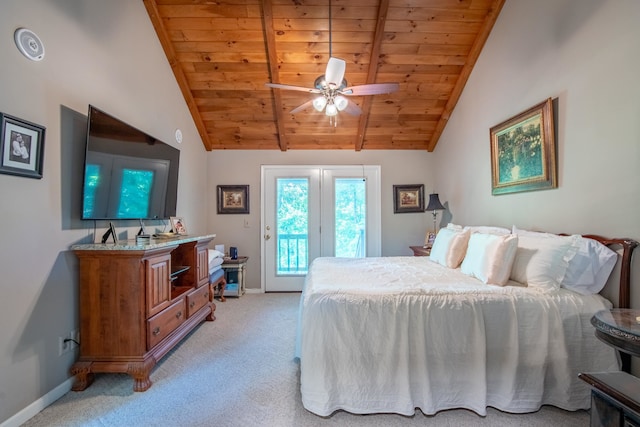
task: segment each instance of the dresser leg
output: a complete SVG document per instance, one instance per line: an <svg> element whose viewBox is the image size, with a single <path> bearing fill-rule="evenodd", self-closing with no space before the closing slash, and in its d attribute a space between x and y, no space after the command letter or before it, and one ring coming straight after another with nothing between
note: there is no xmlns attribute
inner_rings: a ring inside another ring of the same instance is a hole
<svg viewBox="0 0 640 427"><path fill-rule="evenodd" d="M92 362L77 362L70 368L70 373L75 376L75 381L72 387L72 391L82 391L86 389L93 381L94 377L91 371Z"/></svg>
<svg viewBox="0 0 640 427"><path fill-rule="evenodd" d="M127 373L134 378L134 383L133 390L136 392L141 392L145 391L151 387L152 383L150 379L150 373L152 369L155 365L155 361L153 359L149 359L148 361L142 362L129 363Z"/></svg>

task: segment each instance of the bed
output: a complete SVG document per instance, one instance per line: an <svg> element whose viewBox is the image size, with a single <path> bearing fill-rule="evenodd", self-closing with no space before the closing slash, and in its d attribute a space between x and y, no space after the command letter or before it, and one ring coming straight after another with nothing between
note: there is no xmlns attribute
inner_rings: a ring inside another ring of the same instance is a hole
<svg viewBox="0 0 640 427"><path fill-rule="evenodd" d="M620 357L617 352L597 339L590 321L595 312L613 307L613 303L600 294L612 271L620 278L617 306L628 306L630 258L636 242L626 239L607 239L596 236L561 236L517 230L447 227L447 232L439 231L430 257L318 258L312 262L301 298L295 355L299 359L302 402L306 409L320 416L328 416L339 409L358 414L379 413L414 414L416 408L429 415L448 409L465 408L485 416L487 406L514 413L536 412L542 405L551 405L568 410L586 409L590 407L589 387L577 378L580 372L614 371L620 369ZM446 234L460 235L468 235L455 254L456 239L440 238ZM622 255L608 249L610 245L622 247ZM566 252L549 248L555 245L566 247Z"/></svg>

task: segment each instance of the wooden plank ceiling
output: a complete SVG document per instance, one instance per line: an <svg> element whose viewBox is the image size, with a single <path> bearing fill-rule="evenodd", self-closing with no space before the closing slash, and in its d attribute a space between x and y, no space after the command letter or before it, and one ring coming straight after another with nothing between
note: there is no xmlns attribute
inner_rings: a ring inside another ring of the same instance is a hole
<svg viewBox="0 0 640 427"><path fill-rule="evenodd" d="M207 150L226 149L413 149L433 151L505 0L331 0L331 34L329 22L329 0L143 0L149 15ZM289 112L314 96L304 92L267 88L266 81L312 88L317 77L324 74L330 51L330 38L332 55L345 60L347 64L345 77L349 86L371 83L398 82L400 90L392 94L350 97L364 112L359 117L339 113L336 127L331 125L327 116L310 108L291 116Z"/></svg>

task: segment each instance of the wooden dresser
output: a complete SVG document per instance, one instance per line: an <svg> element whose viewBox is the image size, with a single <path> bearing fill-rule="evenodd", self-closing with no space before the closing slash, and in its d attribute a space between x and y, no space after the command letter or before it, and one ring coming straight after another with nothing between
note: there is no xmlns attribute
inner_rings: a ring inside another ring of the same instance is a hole
<svg viewBox="0 0 640 427"><path fill-rule="evenodd" d="M92 382L94 373L127 373L134 378L133 391L145 391L151 386L150 373L156 363L192 330L204 320L213 321L215 308L209 283L208 266L208 246L216 235L182 236L172 239L153 239L147 244L138 244L134 241L120 241L116 244L75 245L71 248L79 258L80 316L80 357L71 369L71 374L76 376L72 389L78 391L86 389Z"/></svg>

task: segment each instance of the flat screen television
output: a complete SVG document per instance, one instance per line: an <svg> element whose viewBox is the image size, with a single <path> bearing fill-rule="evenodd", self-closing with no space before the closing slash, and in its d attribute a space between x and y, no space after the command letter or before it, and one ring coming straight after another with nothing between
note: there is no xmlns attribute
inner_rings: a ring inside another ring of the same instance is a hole
<svg viewBox="0 0 640 427"><path fill-rule="evenodd" d="M142 220L157 219L165 219L176 215L178 170L180 154L179 150L90 105L89 106L82 199L82 219L93 220L138 219Z"/></svg>

